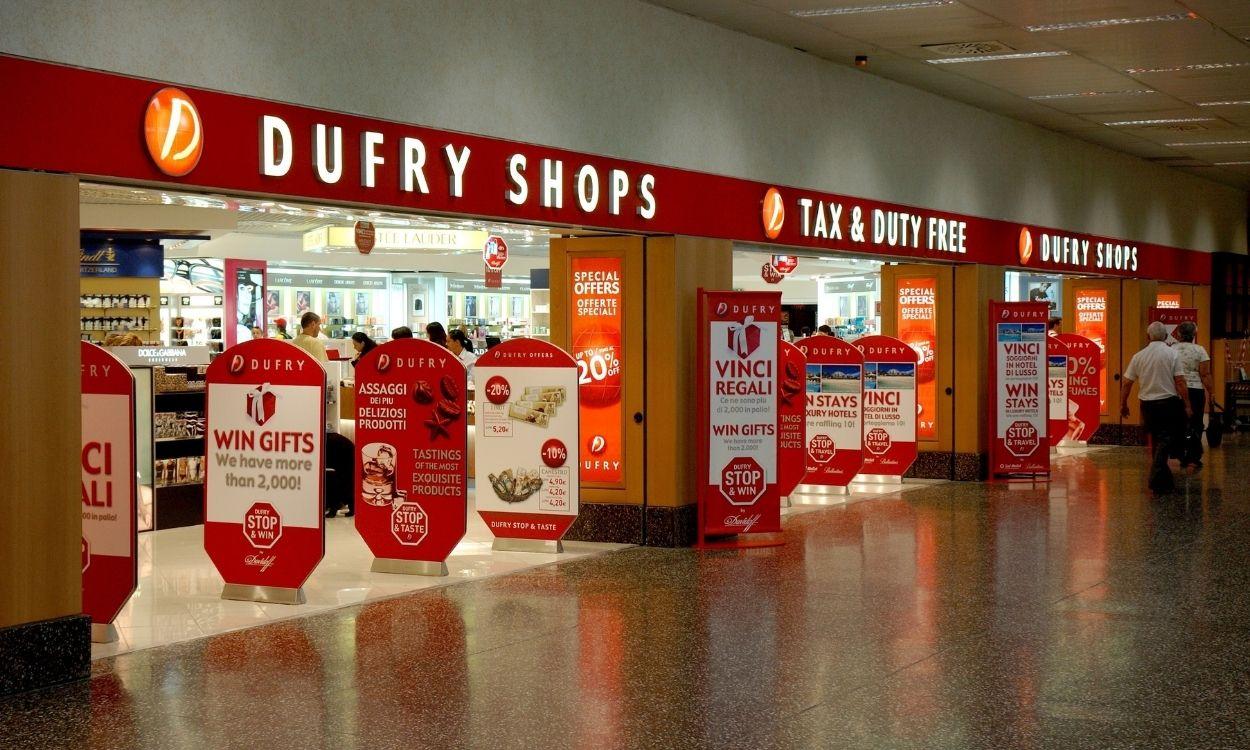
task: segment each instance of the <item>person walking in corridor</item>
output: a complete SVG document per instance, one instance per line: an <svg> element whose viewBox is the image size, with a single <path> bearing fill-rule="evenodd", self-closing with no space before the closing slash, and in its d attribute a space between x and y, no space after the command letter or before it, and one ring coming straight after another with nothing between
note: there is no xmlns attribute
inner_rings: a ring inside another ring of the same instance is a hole
<svg viewBox="0 0 1250 750"><path fill-rule="evenodd" d="M1181 463L1187 470L1194 471L1202 468L1204 420L1204 412L1209 393L1213 409L1215 405L1211 372L1210 357L1205 348L1196 343L1196 323L1186 321L1177 326L1175 334L1178 342L1171 348L1176 352L1181 365L1187 388L1186 396L1192 408L1186 427Z"/></svg>
<svg viewBox="0 0 1250 750"><path fill-rule="evenodd" d="M1180 395L1188 393L1181 360L1175 351L1165 343L1167 331L1162 323L1154 322L1147 327L1148 345L1134 355L1124 373L1121 394L1121 416L1127 418L1129 414L1129 401L1134 385L1138 383L1138 392L1143 420L1151 439L1152 455L1148 486L1157 495L1170 493L1175 490L1175 481L1168 464L1169 448L1180 444L1186 421L1193 413L1189 400Z"/></svg>

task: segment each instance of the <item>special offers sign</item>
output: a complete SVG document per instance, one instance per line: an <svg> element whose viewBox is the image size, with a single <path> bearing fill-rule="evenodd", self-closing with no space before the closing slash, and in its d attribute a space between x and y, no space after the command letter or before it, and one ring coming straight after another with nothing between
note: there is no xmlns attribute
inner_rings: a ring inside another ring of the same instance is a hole
<svg viewBox="0 0 1250 750"><path fill-rule="evenodd" d="M298 589L324 555L324 424L325 372L317 361L302 350L282 341L258 338L233 347L217 357L207 370L206 436L205 549L227 584Z"/></svg>
<svg viewBox="0 0 1250 750"><path fill-rule="evenodd" d="M699 291L700 324L700 498L702 535L719 535L780 530L780 497L778 491L778 404L779 330L781 315L781 293Z"/></svg>

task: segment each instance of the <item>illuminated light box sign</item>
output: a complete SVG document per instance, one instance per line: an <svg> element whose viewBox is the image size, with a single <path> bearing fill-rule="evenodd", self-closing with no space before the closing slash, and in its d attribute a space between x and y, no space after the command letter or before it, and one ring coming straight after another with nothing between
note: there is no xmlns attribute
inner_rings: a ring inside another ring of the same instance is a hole
<svg viewBox="0 0 1250 750"><path fill-rule="evenodd" d="M110 351L129 367L144 366L186 366L207 365L211 356L208 346L163 347L155 346L141 346L137 347L110 347Z"/></svg>
<svg viewBox="0 0 1250 750"><path fill-rule="evenodd" d="M134 377L124 363L104 348L83 341L80 345L82 436L81 448L82 588L83 611L92 618L94 641L116 641L116 631L109 627L137 587L137 501L134 408Z"/></svg>
<svg viewBox="0 0 1250 750"><path fill-rule="evenodd" d="M1076 314L1074 333L1091 341L1099 348L1098 374L1100 414L1105 414L1107 405L1106 397L1107 391L1107 357L1106 350L1108 338L1108 295L1105 289L1088 288L1075 290L1074 303Z"/></svg>
<svg viewBox="0 0 1250 750"><path fill-rule="evenodd" d="M570 336L573 358L577 362L581 417L581 442L585 450L580 467L581 480L586 483L619 487L624 479L623 379L624 337L623 261L620 256L573 257L569 260L570 290Z"/></svg>
<svg viewBox="0 0 1250 750"><path fill-rule="evenodd" d="M389 286L386 276L369 276L329 275L285 272L275 272L271 270L267 274L267 286L271 288L276 287L320 288L342 288L386 290Z"/></svg>
<svg viewBox="0 0 1250 750"><path fill-rule="evenodd" d="M208 366L206 392L205 550L224 580L223 598L268 601L291 604L304 603L302 586L324 555L325 370L308 353L281 340L255 339L227 349Z"/></svg>
<svg viewBox="0 0 1250 750"><path fill-rule="evenodd" d="M80 252L80 277L113 277L162 278L164 269L164 250L159 240L109 239L93 237L82 237Z"/></svg>
<svg viewBox="0 0 1250 750"><path fill-rule="evenodd" d="M916 386L917 418L917 438L921 440L933 440L937 438L936 419L937 393L937 281L934 277L920 278L899 278L897 305L897 323L898 337L914 349L917 355Z"/></svg>

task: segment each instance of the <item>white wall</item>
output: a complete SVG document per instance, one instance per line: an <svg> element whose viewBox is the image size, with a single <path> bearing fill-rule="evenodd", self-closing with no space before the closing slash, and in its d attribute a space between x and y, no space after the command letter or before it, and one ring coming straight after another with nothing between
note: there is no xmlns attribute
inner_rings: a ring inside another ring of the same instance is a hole
<svg viewBox="0 0 1250 750"><path fill-rule="evenodd" d="M632 0L379 0L345 5L331 0L59 2L5 0L0 5L0 51L338 110L784 184L1131 239L1211 250L1246 250L1246 194L1239 191L1033 127Z"/></svg>

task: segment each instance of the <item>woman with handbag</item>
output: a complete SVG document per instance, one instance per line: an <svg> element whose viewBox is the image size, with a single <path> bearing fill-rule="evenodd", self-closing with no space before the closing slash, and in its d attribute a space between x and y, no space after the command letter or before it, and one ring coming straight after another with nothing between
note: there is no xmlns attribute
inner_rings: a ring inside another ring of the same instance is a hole
<svg viewBox="0 0 1250 750"><path fill-rule="evenodd" d="M1188 396L1192 409L1186 427L1181 464L1190 473L1202 468L1204 417L1207 394L1213 390L1209 355L1203 347L1195 343L1197 324L1187 321L1177 326L1175 333L1178 341L1173 347L1181 364L1188 391ZM1212 396L1211 403L1213 410L1216 405Z"/></svg>

